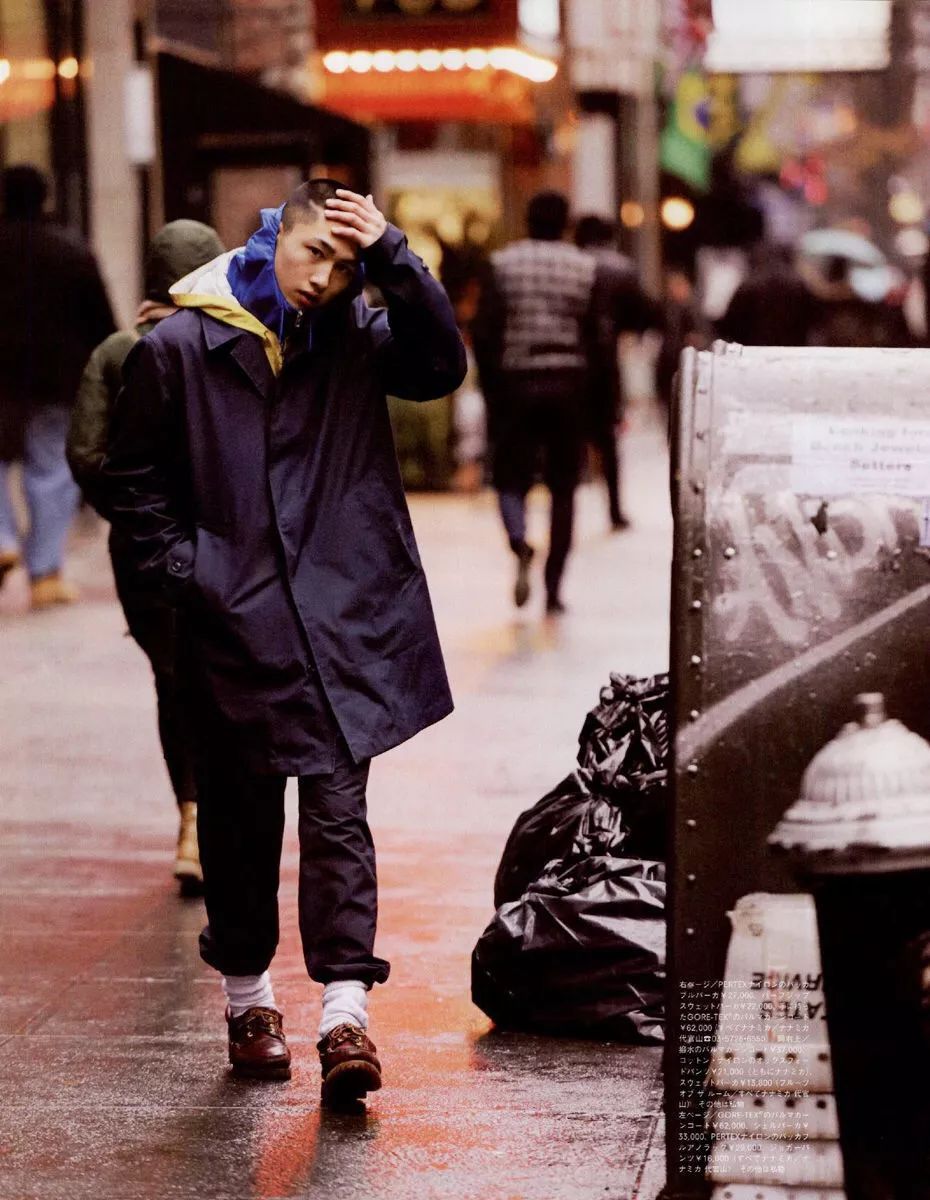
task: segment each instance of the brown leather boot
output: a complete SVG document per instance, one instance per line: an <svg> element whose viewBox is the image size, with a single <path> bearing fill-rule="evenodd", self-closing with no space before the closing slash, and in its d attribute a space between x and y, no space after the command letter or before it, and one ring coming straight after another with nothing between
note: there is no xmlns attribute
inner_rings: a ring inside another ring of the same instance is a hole
<svg viewBox="0 0 930 1200"><path fill-rule="evenodd" d="M318 1043L323 1078L321 1092L322 1102L329 1107L340 1107L362 1099L367 1092L381 1089L381 1067L375 1046L359 1026L349 1023L343 1023L336 1027Z"/></svg>
<svg viewBox="0 0 930 1200"><path fill-rule="evenodd" d="M289 1079L291 1058L285 1039L281 1014L275 1009L257 1006L248 1009L238 1017L231 1017L228 1008L226 1015L229 1034L229 1060L236 1075L256 1078L275 1079Z"/></svg>

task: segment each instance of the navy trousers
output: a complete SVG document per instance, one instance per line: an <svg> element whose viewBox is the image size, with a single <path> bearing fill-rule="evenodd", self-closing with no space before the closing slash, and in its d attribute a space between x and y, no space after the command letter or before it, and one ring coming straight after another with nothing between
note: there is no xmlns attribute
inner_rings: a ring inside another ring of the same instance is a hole
<svg viewBox="0 0 930 1200"><path fill-rule="evenodd" d="M226 742L198 747L198 832L208 923L200 938L201 957L225 975L258 975L270 966L279 938L278 887L284 828L285 776L251 774L244 771ZM366 790L370 762L353 763L342 740L332 773L302 777L298 780L300 865L298 896L299 928L309 977L321 983L351 979L370 984L387 980L390 965L373 954L377 915L376 855L367 821Z"/></svg>

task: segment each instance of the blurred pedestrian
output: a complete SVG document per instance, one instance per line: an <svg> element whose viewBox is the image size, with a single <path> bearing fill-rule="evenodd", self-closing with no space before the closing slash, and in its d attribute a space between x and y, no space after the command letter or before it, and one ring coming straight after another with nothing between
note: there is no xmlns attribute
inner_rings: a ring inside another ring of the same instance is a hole
<svg viewBox="0 0 930 1200"><path fill-rule="evenodd" d="M601 355L593 365L589 382L587 416L587 439L599 454L608 497L609 515L612 529L618 531L628 528L629 521L621 505L620 444L624 407L618 340L623 333L643 333L649 328L660 329L662 324L660 308L639 283L633 261L620 254L616 247L617 230L614 224L596 215L586 215L579 218L575 227L575 244L594 257L609 301L614 347L614 355Z"/></svg>
<svg viewBox="0 0 930 1200"><path fill-rule="evenodd" d="M92 252L71 232L57 227L43 216L49 186L42 172L30 165L9 166L0 177L3 217L0 227L0 586L7 574L24 560L30 579L33 608L75 601L78 592L61 576L67 534L80 496L65 459L65 443L71 409L84 365L93 348L115 329L108 297ZM9 464L22 463L22 482L29 523L25 538L21 540L10 490Z"/></svg>
<svg viewBox="0 0 930 1200"><path fill-rule="evenodd" d="M815 297L815 304L810 337L812 345L838 347L909 347L915 343L903 310L904 293L895 274L887 267L865 268L838 254L819 264L806 263L805 276Z"/></svg>
<svg viewBox="0 0 930 1200"><path fill-rule="evenodd" d="M487 422L485 401L480 385L476 360L474 355L472 329L477 314L481 291L481 280L478 274L465 274L446 285L466 352L467 372L464 380L452 397L455 471L452 481L453 488L459 492L478 492L484 483L487 448Z"/></svg>
<svg viewBox="0 0 930 1200"><path fill-rule="evenodd" d="M369 760L450 713L452 705L429 599L396 464L385 393L420 401L450 395L465 375L464 353L447 296L372 201L329 180L311 180L278 208L263 211L261 228L241 247L189 275L171 289L175 303L189 309L161 323L132 349L126 361L104 473L110 511L129 542L136 572L167 588L181 606L197 688L198 827L208 923L200 938L201 957L223 975L231 1062L237 1074L287 1078L291 1061L268 970L278 942L277 898L287 776L298 776L300 863L298 907L305 961L310 977L324 985L319 1044L325 1104L337 1104L381 1087L380 1064L367 1030L367 991L388 977L389 963L373 955L377 902L374 848L365 813ZM381 290L387 308L371 309L361 295L363 275Z"/></svg>
<svg viewBox="0 0 930 1200"><path fill-rule="evenodd" d="M745 345L798 347L808 345L815 318L816 302L813 295L794 266L792 252L788 247L761 243L751 253L749 275L737 288L717 326L717 334L724 340Z"/></svg>
<svg viewBox="0 0 930 1200"><path fill-rule="evenodd" d="M584 439L586 397L591 370L607 372L606 359L616 353L608 297L603 287L596 285L597 266L592 256L565 241L569 209L564 195L544 191L531 199L526 213L528 236L494 253L484 285L474 331L475 352L488 411L493 452L493 482L498 494L502 519L517 565L514 599L518 608L526 604L530 593L529 572L535 549L527 542L526 497L534 481L540 456L543 478L551 494L550 545L544 573L547 613L564 613L560 587L573 533L574 500Z"/></svg>
<svg viewBox="0 0 930 1200"><path fill-rule="evenodd" d="M121 385L123 361L136 342L177 310L168 291L172 284L224 252L215 230L195 220L177 220L166 225L150 242L145 267L145 298L137 313L134 328L113 333L94 350L84 370L72 416L67 445L68 463L85 497L104 518L110 519L106 483L102 472L114 406ZM135 577L132 546L122 529L114 527L110 531L109 548L117 592L132 637L148 657L154 675L161 747L179 810L180 821L174 870L183 894L198 894L202 881L196 830L197 799L194 766L192 719L184 689L184 677L179 668L175 608L160 590Z"/></svg>
<svg viewBox="0 0 930 1200"><path fill-rule="evenodd" d="M656 390L661 404L665 407L670 419L673 408L674 383L682 351L688 347L703 349L709 345L712 337L709 325L703 316L695 297L692 279L683 266L672 266L665 272L662 305L662 339L656 363Z"/></svg>

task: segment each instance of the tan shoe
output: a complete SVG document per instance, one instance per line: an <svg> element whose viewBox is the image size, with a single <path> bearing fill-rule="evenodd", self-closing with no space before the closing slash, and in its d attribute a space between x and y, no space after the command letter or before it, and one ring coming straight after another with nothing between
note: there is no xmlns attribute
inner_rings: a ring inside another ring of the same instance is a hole
<svg viewBox="0 0 930 1200"><path fill-rule="evenodd" d="M18 551L11 549L6 550L0 550L0 587L2 585L6 575L20 565L21 559Z"/></svg>
<svg viewBox="0 0 930 1200"><path fill-rule="evenodd" d="M185 802L180 805L180 820L174 874L180 883L182 895L199 895L202 889L203 877L200 861L197 834L197 806L195 802Z"/></svg>
<svg viewBox="0 0 930 1200"><path fill-rule="evenodd" d="M42 609L56 605L69 604L78 600L80 594L74 586L66 581L56 572L33 580L31 587L31 603L33 609Z"/></svg>

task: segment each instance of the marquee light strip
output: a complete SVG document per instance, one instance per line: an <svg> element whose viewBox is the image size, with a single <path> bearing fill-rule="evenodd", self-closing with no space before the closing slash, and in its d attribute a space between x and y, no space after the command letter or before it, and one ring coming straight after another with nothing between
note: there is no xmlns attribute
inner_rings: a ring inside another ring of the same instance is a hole
<svg viewBox="0 0 930 1200"><path fill-rule="evenodd" d="M465 50L459 48L414 50L332 51L323 56L324 69L331 74L340 75L350 72L365 74L371 71L383 73L424 71L430 73L442 70L454 72L465 70L481 71L488 68L507 71L535 83L546 83L555 78L559 66L551 60L532 54L517 47L498 46L489 49L473 48Z"/></svg>

